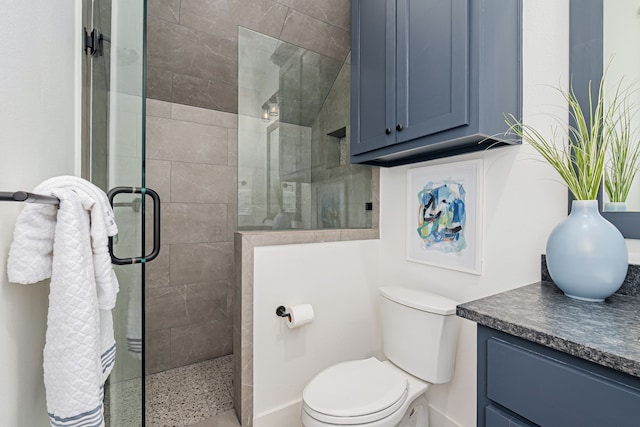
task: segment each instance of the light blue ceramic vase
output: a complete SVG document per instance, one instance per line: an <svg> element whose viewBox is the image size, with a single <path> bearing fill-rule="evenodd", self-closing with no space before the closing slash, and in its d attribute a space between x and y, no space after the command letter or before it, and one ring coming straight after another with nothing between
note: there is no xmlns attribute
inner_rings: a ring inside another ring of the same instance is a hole
<svg viewBox="0 0 640 427"><path fill-rule="evenodd" d="M589 301L602 301L620 288L626 276L628 267L628 253L624 239L619 230L599 214L597 200L577 200L572 203L571 213L566 219L555 227L548 238L546 250L546 260L549 273L557 286L569 297Z"/></svg>

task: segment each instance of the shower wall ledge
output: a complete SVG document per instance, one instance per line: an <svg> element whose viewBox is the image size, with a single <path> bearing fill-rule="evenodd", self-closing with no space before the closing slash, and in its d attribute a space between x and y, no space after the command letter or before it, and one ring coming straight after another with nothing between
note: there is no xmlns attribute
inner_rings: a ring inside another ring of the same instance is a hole
<svg viewBox="0 0 640 427"><path fill-rule="evenodd" d="M379 201L380 177L379 168L375 167L372 170L372 228L366 229L297 230L293 231L252 231L235 233L235 273L236 281L233 326L233 342L234 408L242 427L251 427L253 423L253 306L254 284L254 251L255 247L346 241L379 239Z"/></svg>

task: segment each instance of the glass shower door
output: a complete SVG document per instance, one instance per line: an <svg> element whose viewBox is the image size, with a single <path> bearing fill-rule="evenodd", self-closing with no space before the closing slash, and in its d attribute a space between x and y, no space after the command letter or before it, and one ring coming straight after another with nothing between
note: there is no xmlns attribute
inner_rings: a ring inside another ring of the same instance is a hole
<svg viewBox="0 0 640 427"><path fill-rule="evenodd" d="M142 0L93 0L92 8L95 51L92 56L90 180L106 192L111 188L123 186L141 188L144 195L145 121L145 82L144 45L146 2ZM114 265L120 286L117 304L113 310L116 356L113 369L105 387L105 418L107 426L117 427L142 426L144 418L143 315L144 262L126 265ZM145 231L144 227L145 197L140 194L130 193L114 196L113 203L119 233L113 240L113 253L120 258L144 258Z"/></svg>

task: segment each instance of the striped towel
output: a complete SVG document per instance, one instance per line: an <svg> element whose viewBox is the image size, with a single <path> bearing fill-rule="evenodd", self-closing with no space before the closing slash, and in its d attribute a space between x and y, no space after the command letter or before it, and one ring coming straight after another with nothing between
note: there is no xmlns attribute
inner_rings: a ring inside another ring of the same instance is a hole
<svg viewBox="0 0 640 427"><path fill-rule="evenodd" d="M108 237L117 234L117 229L106 195L91 183L75 177L58 177L45 181L36 188L34 192L57 196L60 200L59 209L52 205L27 204L17 219L7 269L10 282L28 284L51 277L44 358L44 382L46 390L47 408L51 427L104 427L103 406L104 384L114 365L116 353L111 309L114 305L118 289L118 282L113 272L107 247Z"/></svg>

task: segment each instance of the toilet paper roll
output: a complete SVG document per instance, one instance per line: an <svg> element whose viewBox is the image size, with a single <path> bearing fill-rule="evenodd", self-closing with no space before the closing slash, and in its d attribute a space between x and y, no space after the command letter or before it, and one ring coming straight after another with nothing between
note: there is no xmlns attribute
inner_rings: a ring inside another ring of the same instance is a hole
<svg viewBox="0 0 640 427"><path fill-rule="evenodd" d="M313 307L309 304L303 304L299 305L285 307L290 316L286 323L288 327L292 329L300 327L310 323L314 320L314 314Z"/></svg>

